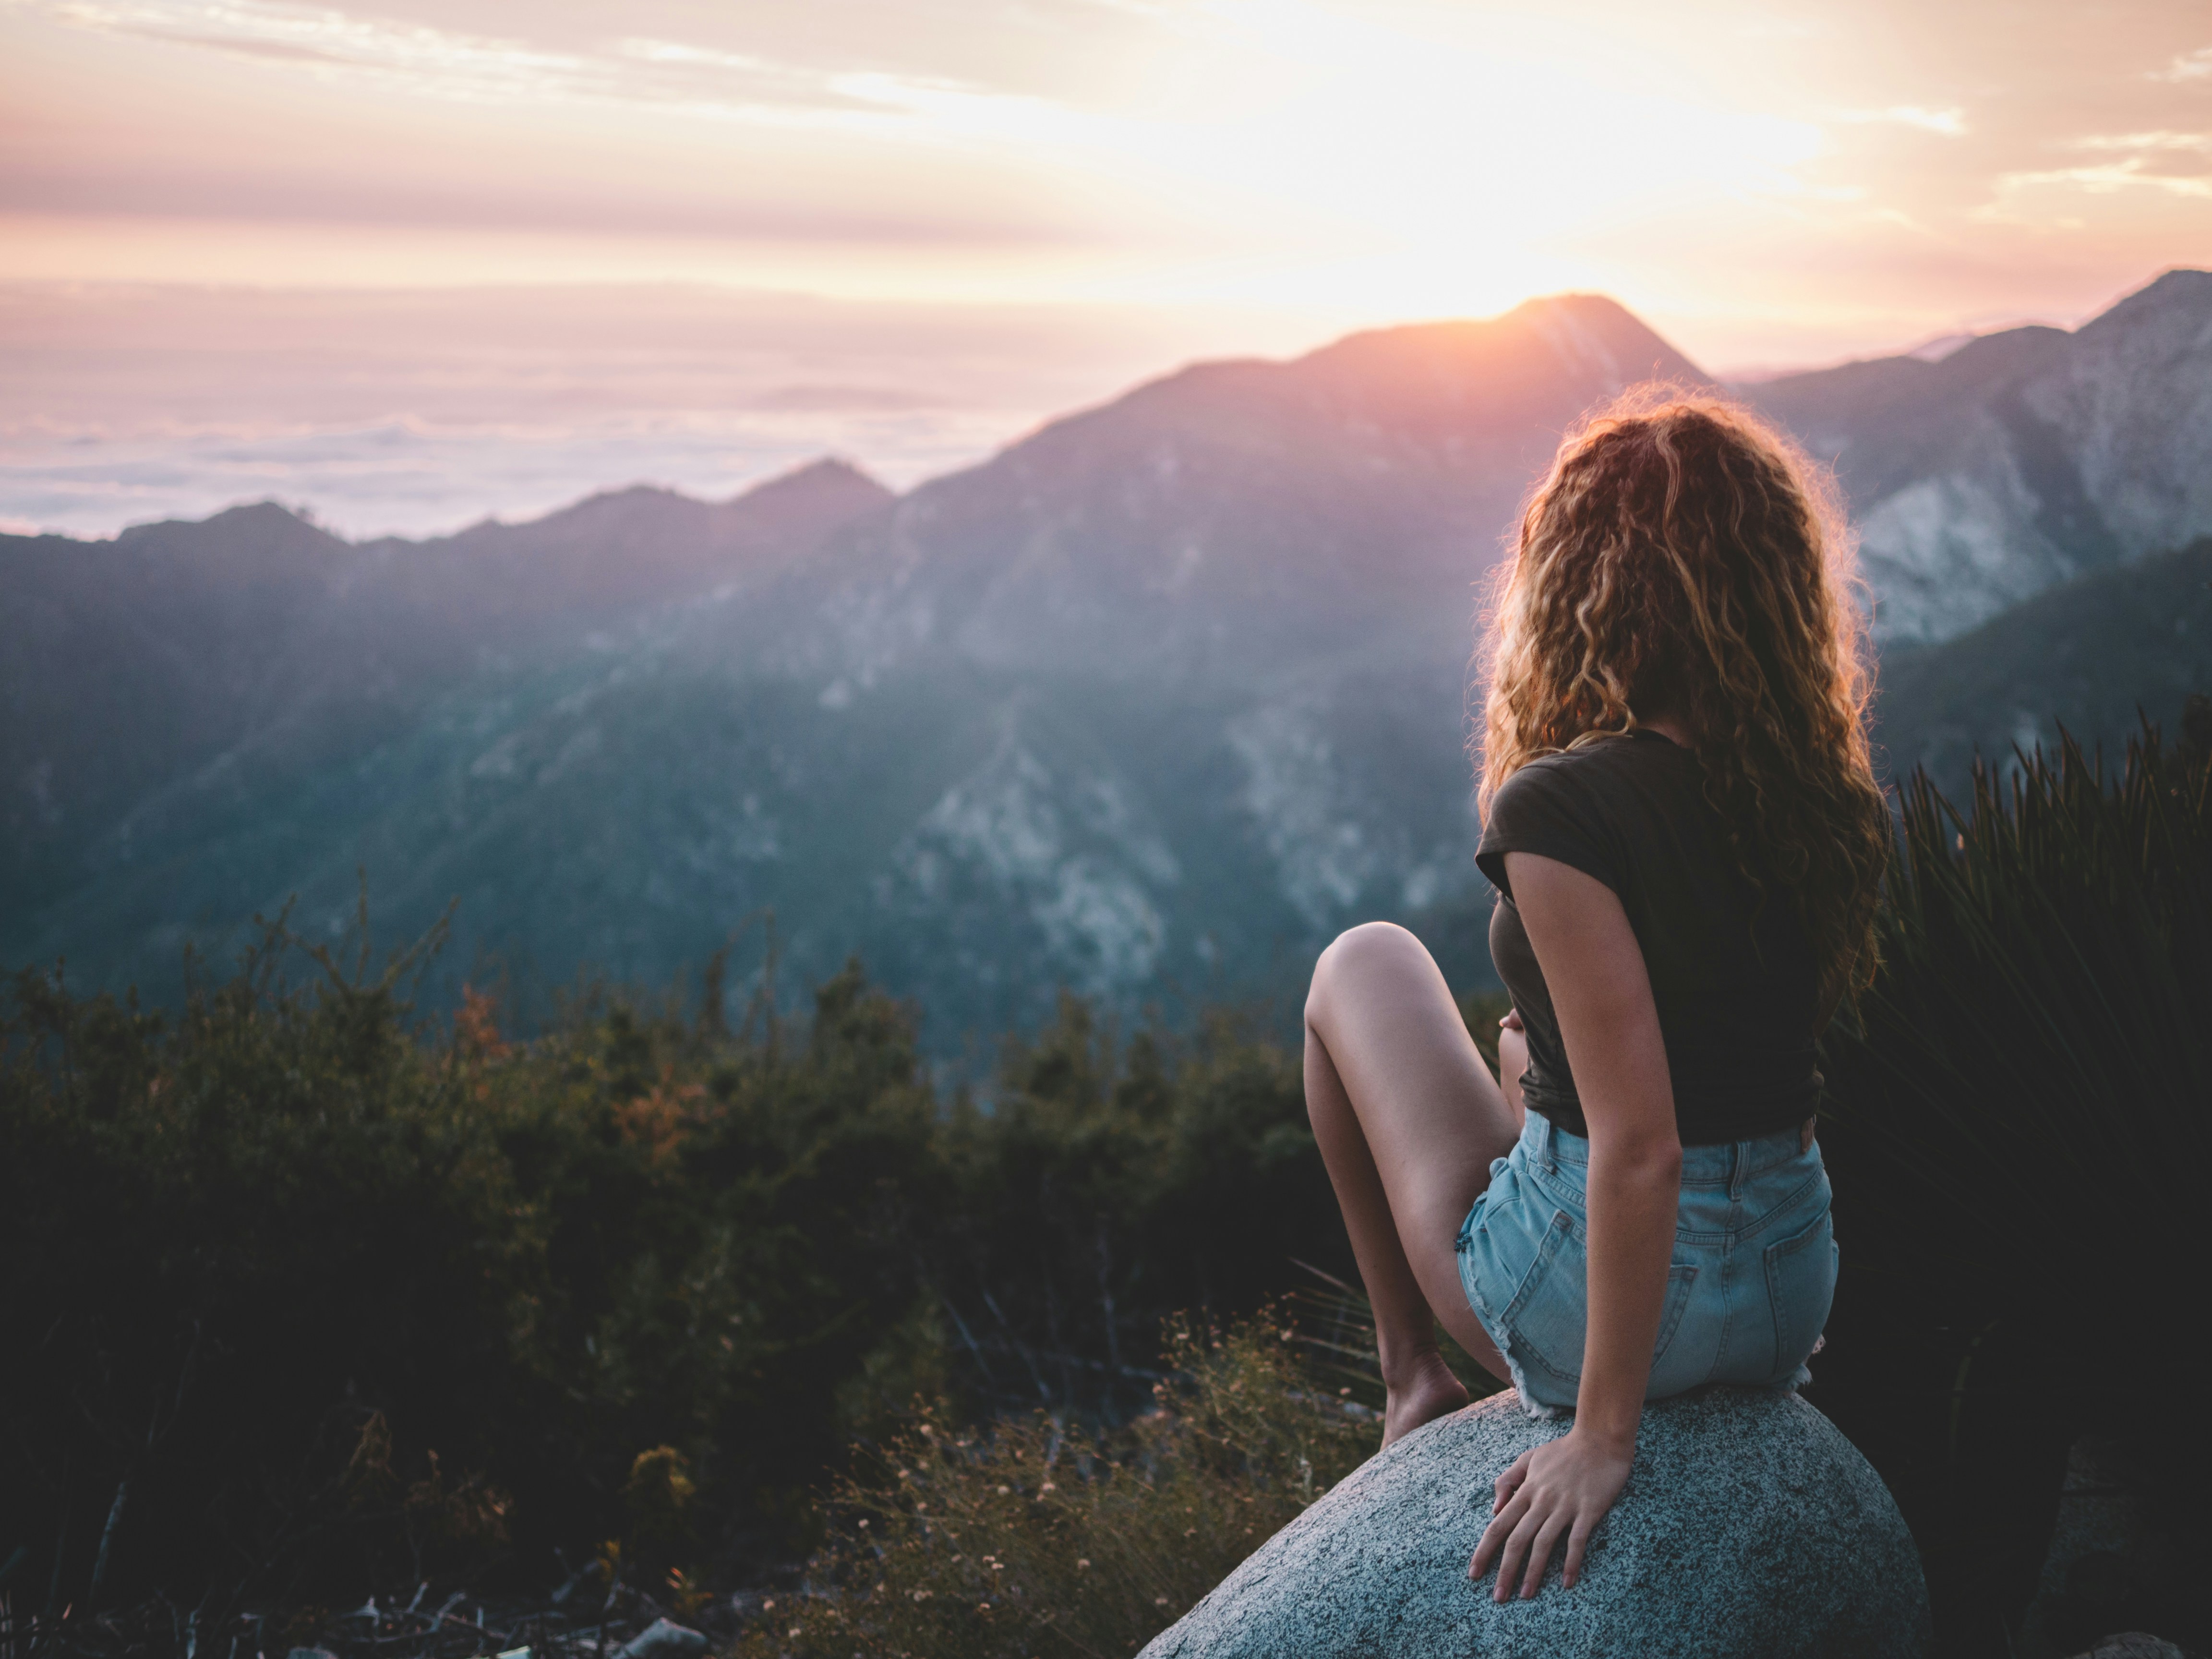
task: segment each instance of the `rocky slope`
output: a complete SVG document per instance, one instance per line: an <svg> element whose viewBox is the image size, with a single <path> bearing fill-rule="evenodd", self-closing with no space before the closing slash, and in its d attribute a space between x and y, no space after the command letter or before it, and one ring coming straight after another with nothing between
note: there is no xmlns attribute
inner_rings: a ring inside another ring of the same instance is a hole
<svg viewBox="0 0 2212 1659"><path fill-rule="evenodd" d="M1960 637L1934 647L1892 648L1883 660L1876 732L1893 776L1922 766L1954 800L1965 799L1975 755L2005 763L2013 750L2055 752L2061 728L2116 761L2147 717L2172 741L2182 738L2184 702L2191 693L2212 694L2212 538L2179 550L2097 571L2035 596Z"/></svg>
<svg viewBox="0 0 2212 1659"><path fill-rule="evenodd" d="M2074 332L2027 327L1982 337L1936 363L1904 356L1786 378L1751 388L1750 396L1835 466L1857 523L1879 638L1927 644L1958 635L2045 588L2092 571L2177 548L2212 532L2212 272L2172 270Z"/></svg>

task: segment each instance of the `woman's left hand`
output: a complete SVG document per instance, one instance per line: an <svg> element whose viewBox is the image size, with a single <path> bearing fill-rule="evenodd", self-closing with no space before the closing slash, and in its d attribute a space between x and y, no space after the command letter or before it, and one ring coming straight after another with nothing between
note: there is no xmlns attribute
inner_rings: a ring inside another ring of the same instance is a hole
<svg viewBox="0 0 2212 1659"><path fill-rule="evenodd" d="M1572 1588L1579 1577L1589 1535L1613 1505L1628 1480L1633 1450L1601 1443L1595 1435L1584 1436L1578 1425L1566 1435L1524 1454L1497 1480L1494 1516L1471 1560L1468 1577L1479 1580L1494 1562L1498 1569L1495 1600L1509 1600L1516 1578L1523 1598L1534 1596L1553 1550L1564 1537L1566 1546L1561 1587Z"/></svg>

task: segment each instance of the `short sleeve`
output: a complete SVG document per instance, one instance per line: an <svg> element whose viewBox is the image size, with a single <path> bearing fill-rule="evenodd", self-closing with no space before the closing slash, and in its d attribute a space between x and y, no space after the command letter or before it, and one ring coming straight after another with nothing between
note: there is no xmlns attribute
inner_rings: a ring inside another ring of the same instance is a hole
<svg viewBox="0 0 2212 1659"><path fill-rule="evenodd" d="M1619 894L1626 877L1615 838L1608 832L1594 798L1559 760L1548 757L1524 765L1510 777L1494 796L1476 854L1478 866L1499 891L1511 897L1504 855L1511 851L1551 858L1592 877Z"/></svg>

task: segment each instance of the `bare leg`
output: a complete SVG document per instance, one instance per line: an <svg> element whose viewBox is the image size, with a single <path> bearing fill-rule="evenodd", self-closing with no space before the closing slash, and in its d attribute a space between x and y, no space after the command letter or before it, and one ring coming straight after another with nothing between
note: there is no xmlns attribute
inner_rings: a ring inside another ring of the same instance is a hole
<svg viewBox="0 0 2212 1659"><path fill-rule="evenodd" d="M1403 928L1376 922L1349 930L1331 945L1317 963L1305 1012L1305 1088L1310 1114L1376 1317L1379 1353L1388 1393L1383 1443L1466 1402L1466 1394L1441 1362L1434 1329L1438 1321L1486 1370L1510 1382L1508 1369L1465 1301L1453 1244L1460 1224L1489 1179L1489 1163L1507 1152L1518 1135L1519 1121L1475 1049L1441 975L1423 945Z"/></svg>

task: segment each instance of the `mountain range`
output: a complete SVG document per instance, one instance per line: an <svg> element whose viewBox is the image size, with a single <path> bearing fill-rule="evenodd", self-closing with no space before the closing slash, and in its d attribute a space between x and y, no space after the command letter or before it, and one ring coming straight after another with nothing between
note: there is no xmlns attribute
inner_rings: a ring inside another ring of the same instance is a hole
<svg viewBox="0 0 2212 1659"><path fill-rule="evenodd" d="M1457 982L1483 981L1487 889L1473 870L1467 674L1483 586L1528 485L1580 413L1639 380L1712 382L1618 304L1575 295L1532 302L1490 322L1420 325L1358 334L1295 361L1200 363L1044 427L983 464L895 496L844 464L825 461L719 504L642 488L597 495L542 520L422 542L347 543L269 503L107 540L0 537L0 963L69 958L71 979L173 994L185 939L221 952L245 916L297 897L294 925L317 937L346 928L362 873L380 936L397 940L460 901L441 981L499 979L533 1005L586 966L622 981L664 983L773 911L785 974L802 984L857 951L880 980L922 1004L935 1050L1038 1018L1063 986L1122 1006L1295 990L1316 946L1351 920L1389 915L1420 931ZM1894 771L1924 762L1954 787L1968 757L2069 725L2100 738L2212 681L2212 594L2202 586L2212 492L2212 274L2173 271L2075 332L2025 328L1978 338L1941 361L1883 359L1736 388L1833 465L1858 527L1885 684L1880 728Z"/></svg>

